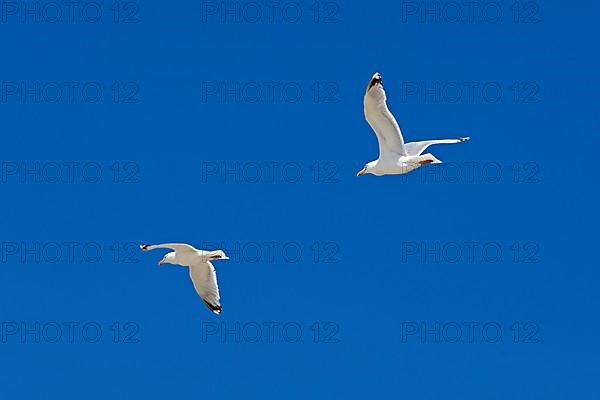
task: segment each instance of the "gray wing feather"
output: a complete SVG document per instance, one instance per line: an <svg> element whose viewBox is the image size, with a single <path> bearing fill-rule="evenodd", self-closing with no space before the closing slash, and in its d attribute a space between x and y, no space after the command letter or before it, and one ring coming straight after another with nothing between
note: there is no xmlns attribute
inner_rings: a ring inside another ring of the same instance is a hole
<svg viewBox="0 0 600 400"><path fill-rule="evenodd" d="M200 262L189 266L189 271L195 290L205 303L208 308L216 314L220 314L222 310L216 273L214 266L209 262Z"/></svg>
<svg viewBox="0 0 600 400"><path fill-rule="evenodd" d="M451 144L458 143L466 141L470 139L469 137L463 137L463 138L431 140L415 142L407 143L405 145L406 153L411 156L416 156L420 155L424 152L426 148L432 145L439 144Z"/></svg>

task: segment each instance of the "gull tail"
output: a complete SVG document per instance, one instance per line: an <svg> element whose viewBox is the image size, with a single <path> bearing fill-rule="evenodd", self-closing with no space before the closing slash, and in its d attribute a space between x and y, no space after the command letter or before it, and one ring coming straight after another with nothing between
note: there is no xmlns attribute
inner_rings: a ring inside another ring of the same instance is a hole
<svg viewBox="0 0 600 400"><path fill-rule="evenodd" d="M418 157L418 162L422 167L422 165L433 164L439 164L443 162L437 158L432 154L431 153L427 153Z"/></svg>

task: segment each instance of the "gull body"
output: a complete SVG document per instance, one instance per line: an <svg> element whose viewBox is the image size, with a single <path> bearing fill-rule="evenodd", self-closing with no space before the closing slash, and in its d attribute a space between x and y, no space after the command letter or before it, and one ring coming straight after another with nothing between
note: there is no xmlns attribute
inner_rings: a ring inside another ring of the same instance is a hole
<svg viewBox="0 0 600 400"><path fill-rule="evenodd" d="M210 310L216 314L220 314L222 310L215 268L210 261L229 259L222 250L211 251L199 250L188 244L180 243L166 243L155 245L142 244L140 247L143 251L147 251L157 249L168 249L173 250L165 255L158 264L159 266L167 263L181 266L189 268L189 274L196 291Z"/></svg>
<svg viewBox="0 0 600 400"><path fill-rule="evenodd" d="M442 139L405 143L399 125L387 106L387 99L382 83L382 78L379 73L375 73L367 85L364 98L364 108L365 118L375 133L379 144L379 158L366 164L364 168L358 172L357 176L369 173L377 176L399 174L404 174L427 164L437 164L442 162L430 153L423 154L426 148L435 144L448 144L464 142L471 138L467 137L452 139Z"/></svg>

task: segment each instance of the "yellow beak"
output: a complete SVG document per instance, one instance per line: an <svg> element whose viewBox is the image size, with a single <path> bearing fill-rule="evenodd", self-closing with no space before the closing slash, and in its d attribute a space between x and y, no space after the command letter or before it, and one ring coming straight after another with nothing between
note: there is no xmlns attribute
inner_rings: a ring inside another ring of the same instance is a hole
<svg viewBox="0 0 600 400"><path fill-rule="evenodd" d="M366 172L366 168L364 168L360 170L357 174L357 176L361 176L362 175Z"/></svg>

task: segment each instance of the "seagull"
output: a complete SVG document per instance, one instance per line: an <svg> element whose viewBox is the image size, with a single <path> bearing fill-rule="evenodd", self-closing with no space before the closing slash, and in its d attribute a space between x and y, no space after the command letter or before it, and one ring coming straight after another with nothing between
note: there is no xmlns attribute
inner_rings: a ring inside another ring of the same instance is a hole
<svg viewBox="0 0 600 400"><path fill-rule="evenodd" d="M430 145L439 144L450 144L463 142L469 140L469 137L465 137L453 139L443 139L404 143L400 127L388 108L386 102L386 95L383 87L381 74L375 73L369 82L364 97L364 112L367 121L376 134L379 145L379 158L366 164L364 168L357 173L357 177L367 173L378 176L394 174L404 174L424 165L441 163L442 162L430 153L422 154Z"/></svg>
<svg viewBox="0 0 600 400"><path fill-rule="evenodd" d="M189 267L189 273L195 289L206 305L213 313L220 314L222 310L220 301L219 291L215 269L210 260L224 260L229 259L222 250L211 251L199 250L188 244L178 243L166 243L156 245L140 244L141 250L146 251L167 248L175 251L167 253L158 264L159 266L166 263Z"/></svg>

